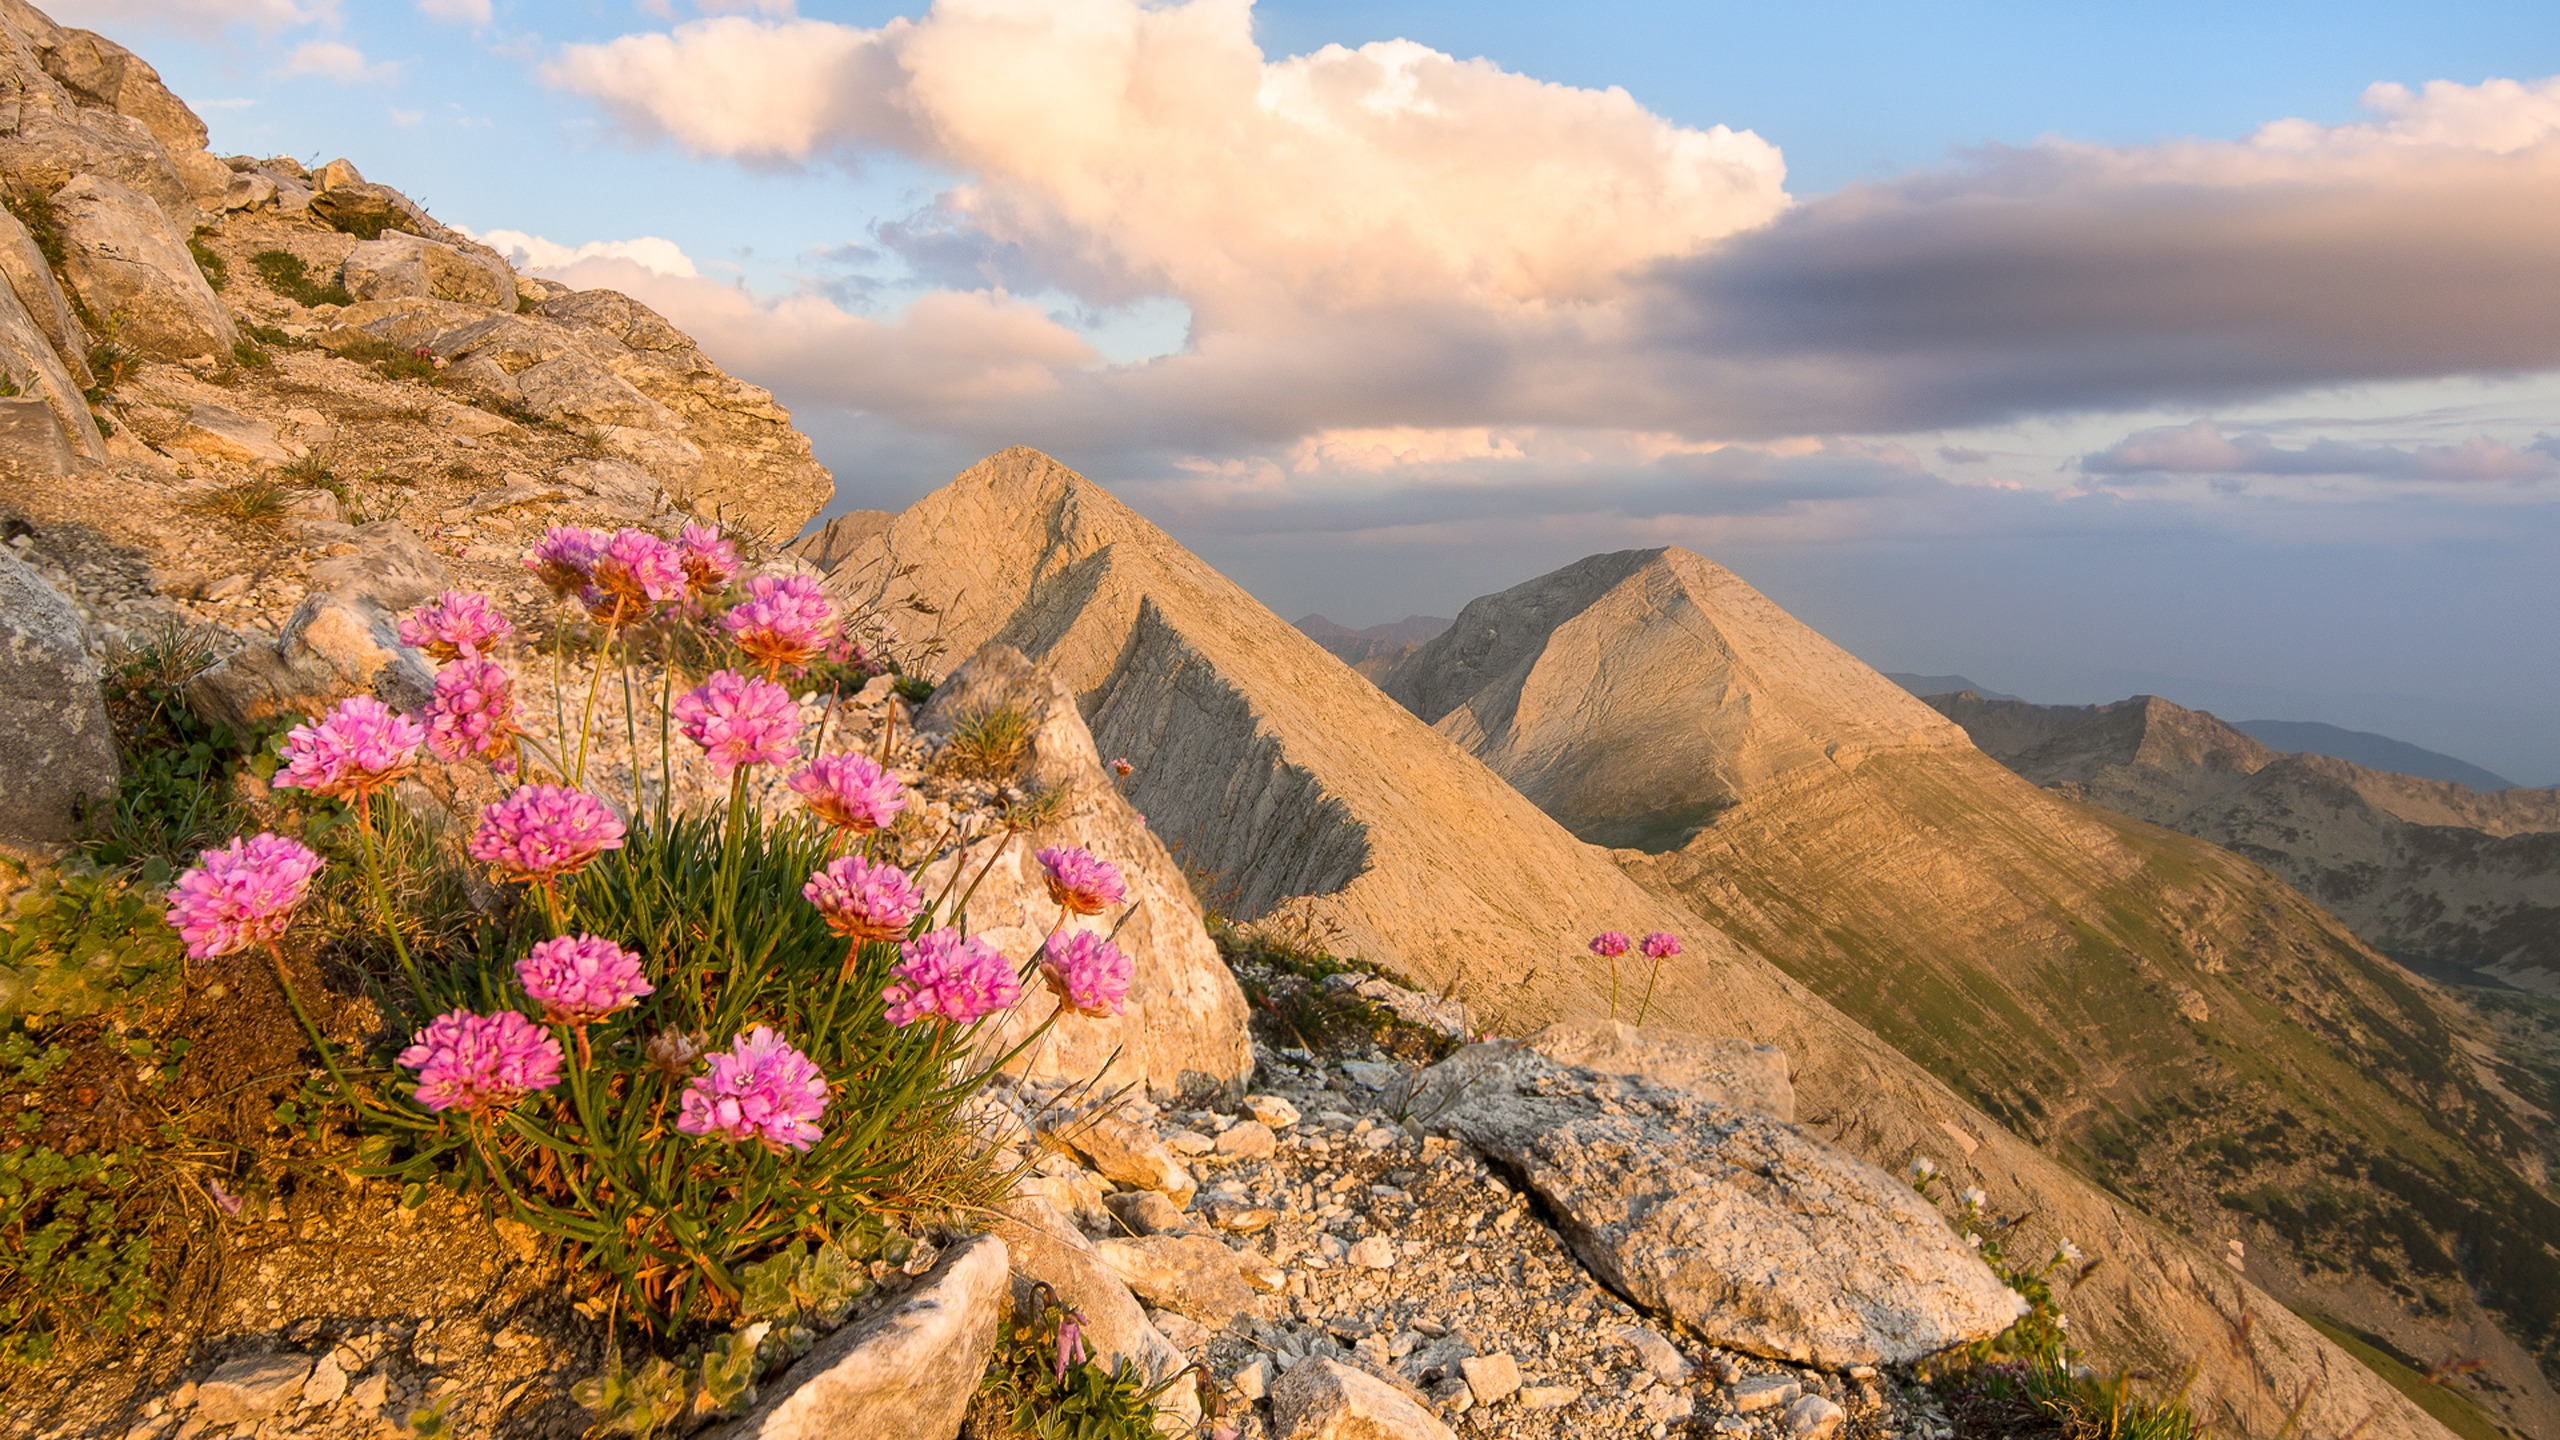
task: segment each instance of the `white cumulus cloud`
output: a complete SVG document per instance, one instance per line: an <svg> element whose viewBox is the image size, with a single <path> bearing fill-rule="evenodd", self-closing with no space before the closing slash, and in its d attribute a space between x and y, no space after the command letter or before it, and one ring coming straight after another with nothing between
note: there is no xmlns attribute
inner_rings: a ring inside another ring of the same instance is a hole
<svg viewBox="0 0 2560 1440"><path fill-rule="evenodd" d="M694 278L700 274L693 260L673 241L655 236L567 245L519 230L495 229L483 233L464 232L506 256L517 268L537 272L563 271L588 260L624 260L660 277Z"/></svg>
<svg viewBox="0 0 2560 1440"><path fill-rule="evenodd" d="M488 26L493 20L492 0L417 0L417 8L422 14L435 19L478 26Z"/></svg>
<svg viewBox="0 0 2560 1440"><path fill-rule="evenodd" d="M397 74L397 62L371 63L357 47L336 41L310 41L297 46L287 57L278 73L284 76L310 76L347 84L386 79Z"/></svg>

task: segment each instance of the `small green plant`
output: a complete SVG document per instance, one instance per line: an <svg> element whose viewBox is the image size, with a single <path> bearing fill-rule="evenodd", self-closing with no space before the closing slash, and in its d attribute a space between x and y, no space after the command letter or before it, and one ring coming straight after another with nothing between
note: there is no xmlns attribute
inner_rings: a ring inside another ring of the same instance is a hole
<svg viewBox="0 0 2560 1440"><path fill-rule="evenodd" d="M67 252L61 236L58 220L49 196L41 191L30 190L22 192L11 191L5 198L5 208L28 230L30 237L49 266L59 272L67 263Z"/></svg>
<svg viewBox="0 0 2560 1440"><path fill-rule="evenodd" d="M342 306L352 303L352 297L341 282L334 278L324 283L314 279L301 258L287 251L266 249L251 257L251 265L271 290L308 308L328 303Z"/></svg>
<svg viewBox="0 0 2560 1440"><path fill-rule="evenodd" d="M266 475L224 484L188 504L191 511L241 524L265 526L277 523L285 514L289 491L285 485Z"/></svg>
<svg viewBox="0 0 2560 1440"><path fill-rule="evenodd" d="M25 392L15 377L0 371L0 397L15 397Z"/></svg>
<svg viewBox="0 0 2560 1440"><path fill-rule="evenodd" d="M111 324L108 334L89 348L87 360L94 382L84 394L92 405L103 405L121 384L138 371L141 361L140 355L116 337Z"/></svg>
<svg viewBox="0 0 2560 1440"><path fill-rule="evenodd" d="M995 1354L972 1408L982 1421L978 1431L1012 1440L1160 1440L1157 1399L1194 1372L1188 1367L1152 1384L1125 1355L1106 1368L1086 1352L1081 1333L1083 1318L1060 1303L1046 1283L1035 1286L1033 1302L1000 1331Z"/></svg>
<svg viewBox="0 0 2560 1440"><path fill-rule="evenodd" d="M939 766L956 777L994 783L1006 783L1018 778L1029 756L1036 727L1031 717L1018 707L1002 706L972 710L959 718L939 759Z"/></svg>
<svg viewBox="0 0 2560 1440"><path fill-rule="evenodd" d="M232 356L235 366L246 369L264 368L272 364L272 358L268 351L254 341L244 337L236 342L233 348Z"/></svg>
<svg viewBox="0 0 2560 1440"><path fill-rule="evenodd" d="M337 354L369 366L386 379L433 383L438 373L432 353L424 348L405 349L370 336L362 336L349 343L337 346Z"/></svg>
<svg viewBox="0 0 2560 1440"><path fill-rule="evenodd" d="M297 338L279 327L250 322L242 322L239 326L242 335L271 351L308 348L308 342Z"/></svg>
<svg viewBox="0 0 2560 1440"><path fill-rule="evenodd" d="M227 263L223 256L211 248L206 239L211 232L209 228L199 227L189 238L187 244L191 255L211 288L217 292L223 291L227 282Z"/></svg>

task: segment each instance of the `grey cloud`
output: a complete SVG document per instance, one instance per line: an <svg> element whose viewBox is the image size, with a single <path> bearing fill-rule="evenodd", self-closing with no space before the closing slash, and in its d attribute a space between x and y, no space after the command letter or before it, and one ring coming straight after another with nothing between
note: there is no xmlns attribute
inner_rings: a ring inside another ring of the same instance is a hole
<svg viewBox="0 0 2560 1440"><path fill-rule="evenodd" d="M2261 157L2218 151L2183 159L2048 147L1989 151L1962 168L1820 198L1710 253L1660 268L1655 345L1705 394L1722 392L1722 420L1766 433L1899 430L1996 421L2033 413L2233 399L2343 382L2535 370L2560 365L2560 143L2506 154L2451 149L2340 158L2271 175L2247 169Z"/></svg>
<svg viewBox="0 0 2560 1440"><path fill-rule="evenodd" d="M2085 473L2132 477L2182 475L2344 477L2446 482L2540 480L2560 473L2559 443L2547 437L2522 450L2482 436L2454 445L2390 446L2320 438L2295 448L2285 448L2261 433L2225 437L2212 421L2198 421L2186 426L2154 428L2134 433L2103 450L2080 456L2077 465Z"/></svg>

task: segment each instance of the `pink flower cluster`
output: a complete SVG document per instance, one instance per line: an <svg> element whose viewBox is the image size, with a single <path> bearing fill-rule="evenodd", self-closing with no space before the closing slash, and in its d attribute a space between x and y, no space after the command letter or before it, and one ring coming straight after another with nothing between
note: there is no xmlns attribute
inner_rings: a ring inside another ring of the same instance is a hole
<svg viewBox="0 0 2560 1440"><path fill-rule="evenodd" d="M1035 856L1046 870L1047 889L1052 899L1072 914L1090 916L1122 901L1127 893L1119 869L1079 846L1043 848Z"/></svg>
<svg viewBox="0 0 2560 1440"><path fill-rule="evenodd" d="M934 931L901 946L901 959L883 993L890 1023L902 1027L930 1015L961 1026L1011 1006L1020 998L1020 986L1011 964L982 940L948 928Z"/></svg>
<svg viewBox="0 0 2560 1440"><path fill-rule="evenodd" d="M1657 961L1665 960L1681 954L1683 949L1681 941L1670 933L1656 931L1645 936L1640 947L1642 955Z"/></svg>
<svg viewBox="0 0 2560 1440"><path fill-rule="evenodd" d="M1131 985L1134 967L1130 957L1109 940L1092 932L1078 931L1071 934L1050 936L1042 960L1042 976L1063 1007L1094 1018L1120 1015Z"/></svg>
<svg viewBox="0 0 2560 1440"><path fill-rule="evenodd" d="M525 567L551 589L556 599L578 594L589 586L591 569L608 538L600 531L583 527L553 525L525 558Z"/></svg>
<svg viewBox="0 0 2560 1440"><path fill-rule="evenodd" d="M413 1043L396 1057L398 1065L418 1073L415 1100L430 1111L460 1110L481 1113L510 1108L527 1095L549 1089L559 1082L563 1053L557 1041L533 1021L512 1010L486 1016L457 1009L439 1017L413 1036Z"/></svg>
<svg viewBox="0 0 2560 1440"><path fill-rule="evenodd" d="M495 773L506 774L514 769L513 748L506 743L518 732L513 724L512 679L506 669L494 661L475 657L456 660L437 673L433 697L426 711L426 747L441 760L455 761L470 753L489 757Z"/></svg>
<svg viewBox="0 0 2560 1440"><path fill-rule="evenodd" d="M541 1006L547 1022L582 1026L620 1011L655 990L644 978L640 957L602 938L589 935L566 935L538 943L515 966L516 977L528 996Z"/></svg>
<svg viewBox="0 0 2560 1440"><path fill-rule="evenodd" d="M747 597L722 617L722 625L744 653L771 668L797 668L805 666L826 648L837 613L816 579L802 575L759 575L748 581Z"/></svg>
<svg viewBox="0 0 2560 1440"><path fill-rule="evenodd" d="M902 936L923 906L923 897L912 879L898 867L850 856L836 859L812 874L804 886L804 897L820 910L832 932L856 941L889 941Z"/></svg>
<svg viewBox="0 0 2560 1440"><path fill-rule="evenodd" d="M399 621L398 633L402 644L421 649L442 661L476 657L512 632L512 622L496 609L489 596L477 592L447 591L435 600L416 607Z"/></svg>
<svg viewBox="0 0 2560 1440"><path fill-rule="evenodd" d="M283 750L284 766L271 783L278 788L300 788L332 799L367 795L403 777L412 770L426 733L419 725L370 695L357 695L341 701L319 722L297 725L288 734Z"/></svg>
<svg viewBox="0 0 2560 1440"><path fill-rule="evenodd" d="M523 880L546 879L579 871L601 852L622 847L625 825L601 800L580 790L560 785L526 785L483 809L480 822L467 848L472 858Z"/></svg>
<svg viewBox="0 0 2560 1440"><path fill-rule="evenodd" d="M167 920L186 943L188 957L201 960L233 953L254 944L270 943L284 932L291 914L305 898L311 880L324 865L319 856L297 841L268 832L244 839L236 837L225 847L201 852L198 864L179 877L167 898Z"/></svg>
<svg viewBox="0 0 2560 1440"><path fill-rule="evenodd" d="M600 604L591 598L588 602L591 612L607 612L625 622L640 617L656 604L686 593L687 578L681 551L675 544L643 530L625 528L608 537L597 551L589 567L590 583L616 604Z"/></svg>
<svg viewBox="0 0 2560 1440"><path fill-rule="evenodd" d="M789 780L790 787L801 796L806 809L826 824L859 833L886 827L910 802L903 782L874 761L858 754L819 755Z"/></svg>
<svg viewBox="0 0 2560 1440"><path fill-rule="evenodd" d="M1631 947L1631 941L1623 932L1607 931L1593 937L1588 944L1589 951L1598 956L1614 959L1627 953Z"/></svg>
<svg viewBox="0 0 2560 1440"><path fill-rule="evenodd" d="M676 542L688 590L695 599L703 599L718 594L730 584L739 569L739 557L733 544L715 527L689 523L682 529Z"/></svg>
<svg viewBox="0 0 2560 1440"><path fill-rule="evenodd" d="M771 1151L807 1151L823 1134L816 1122L828 1105L828 1084L815 1063L764 1025L734 1039L731 1050L712 1056L708 1072L691 1080L683 1093L676 1128L687 1135L714 1137L737 1143L758 1141Z"/></svg>
<svg viewBox="0 0 2560 1440"><path fill-rule="evenodd" d="M688 740L701 747L714 770L724 778L740 767L760 763L784 764L797 758L797 736L802 722L796 703L782 686L727 670L714 672L703 684L677 697L670 710Z"/></svg>

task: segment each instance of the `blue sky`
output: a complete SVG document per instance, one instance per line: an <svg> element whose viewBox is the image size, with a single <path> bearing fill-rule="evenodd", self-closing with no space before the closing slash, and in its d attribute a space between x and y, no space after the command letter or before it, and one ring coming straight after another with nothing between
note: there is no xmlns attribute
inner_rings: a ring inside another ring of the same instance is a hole
<svg viewBox="0 0 2560 1440"><path fill-rule="evenodd" d="M292 0L88 0L53 12L132 44L206 115L217 149L354 159L364 171L568 280L637 292L789 403L838 475L840 505L897 506L1003 442L1039 443L1103 481L1281 610L1360 623L1436 611L1600 548L1691 544L1880 667L1950 672L2040 699L2093 701L2147 689L2240 718L2306 718L2389 731L2538 784L2560 779L2560 510L2560 14L2547 5L1514 5L965 0L943 6Z"/></svg>

